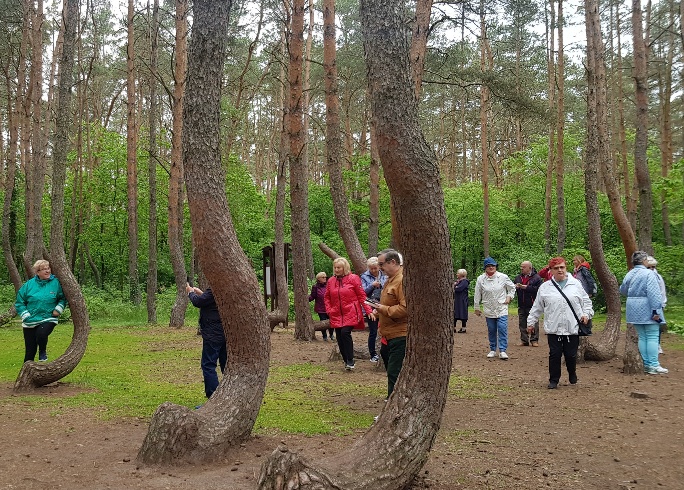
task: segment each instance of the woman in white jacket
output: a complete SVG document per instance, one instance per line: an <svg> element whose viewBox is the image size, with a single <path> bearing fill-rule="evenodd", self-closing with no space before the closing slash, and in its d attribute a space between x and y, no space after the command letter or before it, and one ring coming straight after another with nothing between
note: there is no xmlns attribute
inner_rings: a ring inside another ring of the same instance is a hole
<svg viewBox="0 0 684 490"><path fill-rule="evenodd" d="M527 324L528 331L532 329L543 313L544 317L543 327L548 339L549 349L549 389L555 389L559 382L561 374L561 359L564 355L570 384L576 384L578 380L576 373L576 361L579 342L579 327L575 315L584 325L592 318L594 313L591 301L580 282L567 272L566 260L562 257L555 257L550 260L549 268L552 272L552 278L544 283L538 290L536 299L528 317ZM574 311L571 311L570 306L558 288L563 292L570 302Z"/></svg>

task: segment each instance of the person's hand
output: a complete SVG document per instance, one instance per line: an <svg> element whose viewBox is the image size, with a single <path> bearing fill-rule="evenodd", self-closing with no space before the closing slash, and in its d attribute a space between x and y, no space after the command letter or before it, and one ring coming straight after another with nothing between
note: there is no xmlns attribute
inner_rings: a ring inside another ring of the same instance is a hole
<svg viewBox="0 0 684 490"><path fill-rule="evenodd" d="M504 300L504 304L508 305L511 301L511 298L510 297L506 297L505 302Z"/></svg>
<svg viewBox="0 0 684 490"><path fill-rule="evenodd" d="M657 314L656 314L652 316L652 319L657 322L660 322L660 316Z"/></svg>
<svg viewBox="0 0 684 490"><path fill-rule="evenodd" d="M380 282L378 281L376 281L372 283L372 286L375 288L377 288L381 286Z"/></svg>
<svg viewBox="0 0 684 490"><path fill-rule="evenodd" d="M589 320L589 319L586 315L582 315L580 319L580 320L583 324L587 324Z"/></svg>
<svg viewBox="0 0 684 490"><path fill-rule="evenodd" d="M474 310L475 315L479 317L480 315L481 317L481 311L479 310Z"/></svg>
<svg viewBox="0 0 684 490"><path fill-rule="evenodd" d="M369 317L371 321L375 321L377 318L375 313L375 309L372 314L371 312L369 315Z"/></svg>
<svg viewBox="0 0 684 490"><path fill-rule="evenodd" d="M59 312L57 310L53 310L52 315L54 317L59 317Z"/></svg>
<svg viewBox="0 0 684 490"><path fill-rule="evenodd" d="M527 332L530 334L534 333L535 328L534 325L528 325L527 328Z"/></svg>
<svg viewBox="0 0 684 490"><path fill-rule="evenodd" d="M518 284L517 286L522 289L526 289L527 287L527 285L523 284Z"/></svg>
<svg viewBox="0 0 684 490"><path fill-rule="evenodd" d="M186 284L186 294L190 294L189 293L194 291L194 288L187 283Z"/></svg>

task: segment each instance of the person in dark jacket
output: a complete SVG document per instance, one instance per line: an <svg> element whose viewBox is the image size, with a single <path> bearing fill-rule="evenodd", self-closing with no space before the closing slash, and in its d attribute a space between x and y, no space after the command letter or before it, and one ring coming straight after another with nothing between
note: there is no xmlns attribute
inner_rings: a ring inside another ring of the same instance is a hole
<svg viewBox="0 0 684 490"><path fill-rule="evenodd" d="M312 287L311 292L308 298L309 302L314 301L314 311L318 316L320 321L328 320L329 317L326 311L324 299L327 280L327 274L324 272L319 272L316 276L316 282ZM334 331L331 327L322 331L323 340L327 342L327 334L330 333L330 339L334 341Z"/></svg>
<svg viewBox="0 0 684 490"><path fill-rule="evenodd" d="M347 371L351 371L355 369L353 340L351 331L355 329L365 330L364 315L364 310L370 319L375 320L375 316L369 306L365 305L366 297L359 276L352 273L349 263L345 258L338 257L333 262L333 268L334 276L328 281L325 294L325 302L326 310L329 316L330 326L336 330L338 346Z"/></svg>
<svg viewBox="0 0 684 490"><path fill-rule="evenodd" d="M457 271L457 279L454 285L454 330L456 329L457 321L461 319L461 327L456 333L466 333L466 326L468 318L468 297L469 281L467 278L467 272L464 268Z"/></svg>
<svg viewBox="0 0 684 490"><path fill-rule="evenodd" d="M51 268L48 260L37 260L33 266L34 277L28 280L18 291L15 306L16 311L21 316L25 345L25 354L24 361L34 361L36 353L39 350L39 361L48 361L47 348L48 338L57 324L59 315L63 312L67 304L60 282L51 272Z"/></svg>
<svg viewBox="0 0 684 490"><path fill-rule="evenodd" d="M529 261L523 261L521 264L521 273L514 279L518 303L519 328L521 341L520 345L538 347L539 333L539 325L538 320L534 325L534 330L529 334L527 324L528 317L537 295L537 291L544 281L537 273Z"/></svg>
<svg viewBox="0 0 684 490"><path fill-rule="evenodd" d="M227 360L227 353L226 340L217 305L210 287L205 291L187 284L186 289L191 303L200 310L199 323L203 344L201 360L201 367L203 374L206 398L210 398L219 385L216 369L218 363L222 373L224 372Z"/></svg>

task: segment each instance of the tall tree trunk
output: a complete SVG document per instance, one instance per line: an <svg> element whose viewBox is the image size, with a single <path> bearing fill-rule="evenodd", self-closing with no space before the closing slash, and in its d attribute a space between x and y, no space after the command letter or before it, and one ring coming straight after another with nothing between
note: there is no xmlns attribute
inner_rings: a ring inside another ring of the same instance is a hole
<svg viewBox="0 0 684 490"><path fill-rule="evenodd" d="M282 445L264 463L258 485L259 489L339 489L352 490L373 488L380 490L407 488L425 463L439 427L447 392L453 345L453 300L450 290L452 271L449 237L436 157L422 135L408 59L409 48L402 15L403 2L375 0L361 2L362 22L372 101L372 113L376 123L379 150L390 192L396 202L397 217L400 222L406 262L404 271L409 320L406 357L396 386L377 422L351 448L315 462L306 461Z"/></svg>
<svg viewBox="0 0 684 490"><path fill-rule="evenodd" d="M634 64L634 70L636 109L636 129L634 155L635 174L638 187L639 204L638 209L638 238L639 248L648 252L653 253L652 238L653 223L652 208L652 193L651 182L647 160L648 134L648 73L646 40L644 36L641 4L641 0L632 0L632 21Z"/></svg>
<svg viewBox="0 0 684 490"><path fill-rule="evenodd" d="M30 105L31 109L26 112L31 118L30 138L31 154L26 160L25 170L26 190L26 247L23 259L26 273L30 277L33 263L38 259L43 258L45 251L43 239L42 204L46 171L45 152L45 145L42 140L43 106L42 94L43 80L43 27L44 23L43 0L38 0L31 19L31 37L32 55L28 89L26 100ZM28 154L28 143L24 149Z"/></svg>
<svg viewBox="0 0 684 490"><path fill-rule="evenodd" d="M61 379L73 371L83 357L86 349L90 327L87 309L80 287L68 265L63 245L64 241L64 191L65 187L71 113L71 91L73 83L74 49L79 12L79 0L66 0L65 10L62 17L65 23L62 27L64 31L59 73L57 114L53 148L52 208L51 217L50 252L51 267L59 278L70 305L71 316L74 324L74 334L71 342L64 354L52 362L46 363L27 362L23 364L14 387L15 391L22 391L46 385Z"/></svg>
<svg viewBox="0 0 684 490"><path fill-rule="evenodd" d="M490 95L488 86L484 82L484 74L488 69L487 56L488 44L486 26L484 15L485 10L483 0L480 1L480 68L482 72L483 81L480 87L480 118L481 158L483 197L483 250L485 256L489 256L490 252L489 229L489 174L488 113Z"/></svg>
<svg viewBox="0 0 684 490"><path fill-rule="evenodd" d="M168 204L168 239L170 259L174 274L176 289L176 297L171 310L169 324L171 328L179 328L184 325L188 299L185 289L187 277L183 247L183 191L184 173L182 155L182 127L183 99L185 91L185 82L187 63L187 49L188 15L189 9L188 0L175 0L175 32L174 85L172 99L173 127L171 145L171 167L169 179Z"/></svg>
<svg viewBox="0 0 684 490"><path fill-rule="evenodd" d="M558 0L558 20L557 25L558 35L557 80L557 101L556 140L557 148L555 158L556 184L557 212L558 230L556 250L559 256L565 248L567 229L565 210L564 181L564 125L565 121L564 104L564 51L563 28L564 21L563 12L563 0Z"/></svg>
<svg viewBox="0 0 684 490"><path fill-rule="evenodd" d="M287 129L290 140L289 165L290 169L291 232L293 255L293 283L295 306L295 338L302 340L313 340L314 330L312 325L308 299L308 255L312 254L309 232L308 183L308 169L303 157L305 135L303 131L302 108L302 72L304 0L294 0L292 4L292 12L290 33L288 77L289 83L289 107L287 117Z"/></svg>
<svg viewBox="0 0 684 490"><path fill-rule="evenodd" d="M667 44L666 63L658 65L659 78L661 122L660 126L661 140L660 146L661 150L661 176L666 180L673 163L672 125L671 116L672 76L675 46L674 21L674 0L668 0L668 24L673 27L667 31ZM664 237L666 245L672 245L672 239L666 189L662 189L660 198L661 202L661 215Z"/></svg>
<svg viewBox="0 0 684 490"><path fill-rule="evenodd" d="M157 250L158 246L157 233L157 183L156 172L158 156L157 147L157 119L159 114L157 95L157 65L159 21L159 5L158 0L154 0L151 23L151 44L149 85L150 83L149 132L148 165L149 197L148 240L148 268L146 288L146 295L147 317L148 323L157 323L156 303L157 285Z"/></svg>
<svg viewBox="0 0 684 490"><path fill-rule="evenodd" d="M410 52L412 79L417 100L420 100L426 52L427 40L429 32L431 9L433 0L417 0L416 5L415 16L412 25L412 32Z"/></svg>
<svg viewBox="0 0 684 490"><path fill-rule="evenodd" d="M195 0L192 33L188 58L187 87L184 103L183 156L190 211L200 263L212 289L218 306L226 336L228 359L224 376L216 392L198 411L168 403L161 404L153 416L148 433L138 454L138 461L145 463L171 463L184 460L207 461L221 459L228 448L240 444L249 436L262 402L268 371L270 351L269 327L256 276L238 241L231 219L225 192L225 174L221 162L220 108L221 88L228 31L230 1Z"/></svg>
<svg viewBox="0 0 684 490"><path fill-rule="evenodd" d="M545 254L550 256L551 252L552 199L553 177L555 170L555 123L549 124L549 143L548 160L546 172L545 199ZM550 14L547 19L547 42L549 47L547 55L547 65L549 93L548 95L549 105L549 113L552 114L555 106L556 78L554 56L555 58L555 26L556 22L555 13L555 0L549 0Z"/></svg>
<svg viewBox="0 0 684 490"><path fill-rule="evenodd" d="M599 180L599 169L602 165L604 177L611 173L612 162L609 146L607 106L608 108L606 75L603 55L604 49L601 33L598 6L598 0L585 0L585 10L587 41L587 69L588 91L587 134L587 150L585 158L585 200L587 212L589 248L594 268L602 285L608 310L605 327L597 342L583 341L585 359L598 360L608 360L614 357L618 339L620 335L621 305L617 279L607 266L601 236L601 226L597 195ZM615 220L624 233L623 244L626 250L635 246L634 236L630 236L631 229L619 201L619 191L614 176L608 187Z"/></svg>
<svg viewBox="0 0 684 490"><path fill-rule="evenodd" d="M370 180L369 201L368 249L368 255L373 256L378 252L379 242L379 193L380 171L380 159L377 146L377 138L375 128L375 124L371 115L369 124L370 130L370 157L369 176Z"/></svg>
<svg viewBox="0 0 684 490"><path fill-rule="evenodd" d="M127 132L126 140L127 144L127 222L128 244L128 273L130 301L137 307L141 302L141 295L138 271L138 226L137 219L138 215L137 176L137 129L136 118L135 55L134 44L135 40L134 21L134 0L128 0L127 27Z"/></svg>
<svg viewBox="0 0 684 490"><path fill-rule="evenodd" d="M324 45L324 79L326 102L326 144L331 196L333 203L333 208L339 231L355 273L360 274L366 270L366 257L357 235L349 213L348 202L343 180L341 156L342 150L342 141L340 130L338 87L336 61L335 0L323 0L323 9L324 33L323 41Z"/></svg>

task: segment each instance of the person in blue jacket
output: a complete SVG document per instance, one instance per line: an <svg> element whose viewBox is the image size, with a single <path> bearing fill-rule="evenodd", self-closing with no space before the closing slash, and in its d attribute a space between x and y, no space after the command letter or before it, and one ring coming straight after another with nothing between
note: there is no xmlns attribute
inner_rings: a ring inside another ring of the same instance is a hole
<svg viewBox="0 0 684 490"><path fill-rule="evenodd" d="M213 295L211 288L207 288L205 291L187 284L186 289L191 303L200 310L199 323L203 344L201 360L201 365L204 381L206 398L210 398L219 385L219 380L216 372L217 362L223 374L227 360L227 353L226 340L218 308Z"/></svg>
<svg viewBox="0 0 684 490"><path fill-rule="evenodd" d="M39 350L39 361L48 361L47 346L49 336L58 322L58 318L68 305L59 280L51 272L50 263L46 260L37 260L33 266L34 277L25 282L17 293L15 308L22 320L25 345L25 354L24 361L34 361L36 353Z"/></svg>

